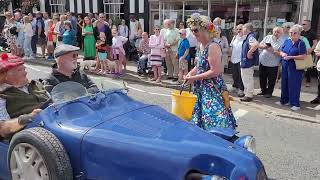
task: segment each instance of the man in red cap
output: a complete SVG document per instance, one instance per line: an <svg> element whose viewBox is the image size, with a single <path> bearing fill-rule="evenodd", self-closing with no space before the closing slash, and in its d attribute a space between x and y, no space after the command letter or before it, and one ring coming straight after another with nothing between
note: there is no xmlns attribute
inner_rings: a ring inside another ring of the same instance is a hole
<svg viewBox="0 0 320 180"><path fill-rule="evenodd" d="M20 130L27 124L31 121L34 116L38 114L41 110L40 108L49 98L41 83L38 83L34 81L29 82L26 76L27 74L25 70L24 63L20 57L14 56L8 57L8 54L2 54L0 60L0 139L12 134Z"/></svg>

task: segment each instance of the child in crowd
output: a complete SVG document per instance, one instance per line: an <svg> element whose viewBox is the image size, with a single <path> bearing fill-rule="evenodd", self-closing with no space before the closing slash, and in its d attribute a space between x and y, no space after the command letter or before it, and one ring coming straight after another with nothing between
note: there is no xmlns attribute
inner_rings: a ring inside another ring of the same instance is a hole
<svg viewBox="0 0 320 180"><path fill-rule="evenodd" d="M34 33L32 27L29 17L30 16L25 16L23 17L24 27L24 42L23 46L24 50L24 59L28 59L33 58L33 52L31 46L31 40Z"/></svg>
<svg viewBox="0 0 320 180"><path fill-rule="evenodd" d="M99 39L96 44L96 48L98 53L98 58L100 62L101 66L101 70L97 73L99 74L106 75L108 73L108 69L107 54L107 50L106 40L106 36L104 32L100 32L99 37Z"/></svg>
<svg viewBox="0 0 320 180"><path fill-rule="evenodd" d="M125 49L124 51L123 44L125 44L128 40L129 39L121 36L118 36L118 30L115 28L113 28L112 31L112 37L113 35L112 44L112 50L113 58L115 61L116 65L115 69L115 73L118 75L122 75L123 70L122 65L124 63L125 57Z"/></svg>
<svg viewBox="0 0 320 180"><path fill-rule="evenodd" d="M54 60L53 53L55 48L54 47L54 31L55 27L53 23L53 20L50 19L47 21L48 25L47 42L48 59L49 60Z"/></svg>
<svg viewBox="0 0 320 180"><path fill-rule="evenodd" d="M189 52L190 45L188 40L186 36L186 30L184 29L182 29L179 31L181 40L180 41L178 49L178 53L179 67L179 77L178 79L179 83L182 83L183 79L184 76L187 75L188 71L188 61L190 61L190 57Z"/></svg>

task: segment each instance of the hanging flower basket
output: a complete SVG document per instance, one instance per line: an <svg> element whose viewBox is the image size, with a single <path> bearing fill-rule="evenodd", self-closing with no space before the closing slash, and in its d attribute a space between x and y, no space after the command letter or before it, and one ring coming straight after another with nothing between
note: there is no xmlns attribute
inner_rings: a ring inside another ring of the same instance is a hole
<svg viewBox="0 0 320 180"><path fill-rule="evenodd" d="M40 9L40 1L38 0L22 0L21 5L23 14L24 13L28 13L32 12L37 11Z"/></svg>
<svg viewBox="0 0 320 180"><path fill-rule="evenodd" d="M9 9L8 8L8 7L11 1L12 0L0 0L0 11L1 13Z"/></svg>

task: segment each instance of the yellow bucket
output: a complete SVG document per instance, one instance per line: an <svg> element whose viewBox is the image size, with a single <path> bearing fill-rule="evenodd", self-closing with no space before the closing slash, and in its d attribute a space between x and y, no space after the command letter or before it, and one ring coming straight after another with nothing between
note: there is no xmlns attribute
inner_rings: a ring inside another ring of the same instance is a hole
<svg viewBox="0 0 320 180"><path fill-rule="evenodd" d="M193 110L196 100L197 96L186 91L182 91L181 95L180 96L180 91L176 90L171 93L172 101L172 113L185 120L190 121L192 117L192 114Z"/></svg>

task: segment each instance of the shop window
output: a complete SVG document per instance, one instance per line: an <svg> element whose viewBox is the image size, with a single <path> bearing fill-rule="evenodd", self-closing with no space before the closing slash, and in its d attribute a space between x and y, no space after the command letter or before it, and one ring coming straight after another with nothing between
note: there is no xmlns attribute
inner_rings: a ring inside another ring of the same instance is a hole
<svg viewBox="0 0 320 180"><path fill-rule="evenodd" d="M105 0L103 1L104 7L104 12L109 18L116 19L121 19L123 17L124 13L123 8L124 4L124 0Z"/></svg>
<svg viewBox="0 0 320 180"><path fill-rule="evenodd" d="M65 0L50 0L50 5L51 13L63 13L65 10L65 2L66 4Z"/></svg>

